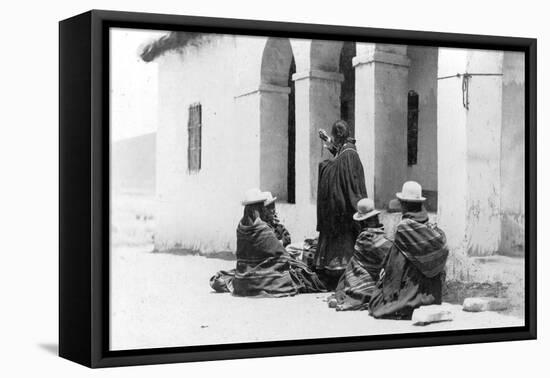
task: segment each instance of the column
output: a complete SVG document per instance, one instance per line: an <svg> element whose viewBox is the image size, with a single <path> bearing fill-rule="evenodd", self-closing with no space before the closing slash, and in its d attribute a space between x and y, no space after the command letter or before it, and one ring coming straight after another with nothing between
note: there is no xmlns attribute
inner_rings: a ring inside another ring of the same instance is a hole
<svg viewBox="0 0 550 378"><path fill-rule="evenodd" d="M451 251L471 255L486 255L494 253L498 249L500 238L500 156L502 113L502 70L503 52L492 51L440 48L438 67L438 130L437 134L438 150L438 222L446 234Z"/></svg>
<svg viewBox="0 0 550 378"><path fill-rule="evenodd" d="M377 207L384 208L400 189L406 177L407 159L407 142L406 138L407 116L408 70L410 62L406 54L406 46L396 45L357 43L357 55L353 60L356 80L355 91L355 130L357 141L357 149L364 167L368 196L374 199Z"/></svg>
<svg viewBox="0 0 550 378"><path fill-rule="evenodd" d="M274 196L278 197L279 201L285 202L288 198L288 187L287 183L288 171L288 104L290 89L289 87L279 86L267 84L261 84L258 92L260 96L260 189L271 191Z"/></svg>
<svg viewBox="0 0 550 378"><path fill-rule="evenodd" d="M318 135L318 130L322 128L330 132L332 125L340 116L340 90L343 74L318 70L309 70L295 73L293 77L295 84L296 118L296 203L315 203L317 194L318 174L318 166L319 162L329 157L330 153L322 148L322 143Z"/></svg>

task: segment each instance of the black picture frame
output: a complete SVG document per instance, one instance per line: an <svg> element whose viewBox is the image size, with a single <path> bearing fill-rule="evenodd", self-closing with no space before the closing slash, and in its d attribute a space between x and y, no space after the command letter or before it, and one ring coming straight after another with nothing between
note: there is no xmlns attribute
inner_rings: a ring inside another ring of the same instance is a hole
<svg viewBox="0 0 550 378"><path fill-rule="evenodd" d="M536 80L537 48L536 39L396 30L184 16L94 10L59 22L59 125L60 129L59 144L59 207L59 356L90 367L101 367L288 355L489 342L535 339L537 334L536 297ZM526 239L525 268L526 286L525 327L453 331L289 341L284 341L116 351L109 351L109 271L108 267L109 241L109 31L110 27L208 32L220 33L363 41L413 45L457 47L525 52L525 96L526 154L525 169Z"/></svg>

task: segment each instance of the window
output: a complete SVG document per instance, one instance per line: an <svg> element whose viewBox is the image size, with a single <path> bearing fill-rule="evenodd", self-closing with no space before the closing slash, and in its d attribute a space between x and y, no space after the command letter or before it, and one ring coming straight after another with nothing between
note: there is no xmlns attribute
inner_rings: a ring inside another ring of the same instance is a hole
<svg viewBox="0 0 550 378"><path fill-rule="evenodd" d="M196 103L189 106L188 119L188 173L197 172L201 169L201 153L202 121L202 109L200 103Z"/></svg>
<svg viewBox="0 0 550 378"><path fill-rule="evenodd" d="M417 164L418 146L418 124L419 102L419 97L417 92L411 90L408 94L408 106L407 129L407 158L409 167Z"/></svg>

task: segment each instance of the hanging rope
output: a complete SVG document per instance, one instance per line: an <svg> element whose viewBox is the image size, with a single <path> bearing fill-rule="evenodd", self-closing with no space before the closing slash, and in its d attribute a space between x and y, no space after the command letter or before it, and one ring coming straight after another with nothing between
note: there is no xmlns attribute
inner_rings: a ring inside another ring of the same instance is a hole
<svg viewBox="0 0 550 378"><path fill-rule="evenodd" d="M462 97L463 107L469 111L470 100L469 102L469 87L470 81L473 76L503 76L499 73L462 73L464 74L456 73L458 74L441 77L438 78L438 80L442 80L452 78L458 78L462 77Z"/></svg>
<svg viewBox="0 0 550 378"><path fill-rule="evenodd" d="M463 107L469 110L469 83L471 76L472 75L464 74L462 77L462 97Z"/></svg>

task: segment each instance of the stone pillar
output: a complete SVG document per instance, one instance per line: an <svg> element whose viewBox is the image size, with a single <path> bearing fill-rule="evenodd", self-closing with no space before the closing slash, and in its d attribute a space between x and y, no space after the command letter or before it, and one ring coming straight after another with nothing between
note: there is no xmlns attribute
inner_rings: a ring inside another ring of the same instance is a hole
<svg viewBox="0 0 550 378"><path fill-rule="evenodd" d="M386 207L389 201L395 197L395 193L399 191L406 177L407 159L407 141L406 137L407 117L408 71L410 62L406 54L406 46L362 43L357 43L357 56L353 59L356 81L355 88L355 133L357 140L357 149L364 167L368 195L375 200L376 206L380 208Z"/></svg>
<svg viewBox="0 0 550 378"><path fill-rule="evenodd" d="M287 181L288 173L288 105L290 88L286 87L266 84L261 84L258 92L260 96L260 189L271 191L274 196L278 197L279 201L285 202L288 198L288 185Z"/></svg>
<svg viewBox="0 0 550 378"><path fill-rule="evenodd" d="M246 184L250 187L259 187L263 190L268 190L281 201L286 201L287 197L288 121L288 96L291 88L262 83L259 87L247 90L234 97L239 121L247 123L245 130L249 130L246 136L242 136L246 142L246 148L241 148L234 152L241 156L240 161L246 162L246 166L242 167L248 172L255 172L255 174L246 176L253 178Z"/></svg>
<svg viewBox="0 0 550 378"><path fill-rule="evenodd" d="M501 165L501 242L498 253L511 256L525 256L525 112L525 54L521 52L513 52L509 51L503 53L503 79Z"/></svg>
<svg viewBox="0 0 550 378"><path fill-rule="evenodd" d="M295 73L292 78L295 82L296 142L296 203L315 203L317 194L318 168L319 162L329 157L328 151L323 151L321 142L318 136L318 130L322 128L330 132L332 125L340 116L340 89L343 75L336 72L329 72L318 70L309 70Z"/></svg>
<svg viewBox="0 0 550 378"><path fill-rule="evenodd" d="M438 130L437 134L438 150L438 220L441 227L446 233L451 251L469 255L488 255L497 251L500 238L500 155L502 112L502 72L503 52L492 51L440 48L438 67Z"/></svg>

